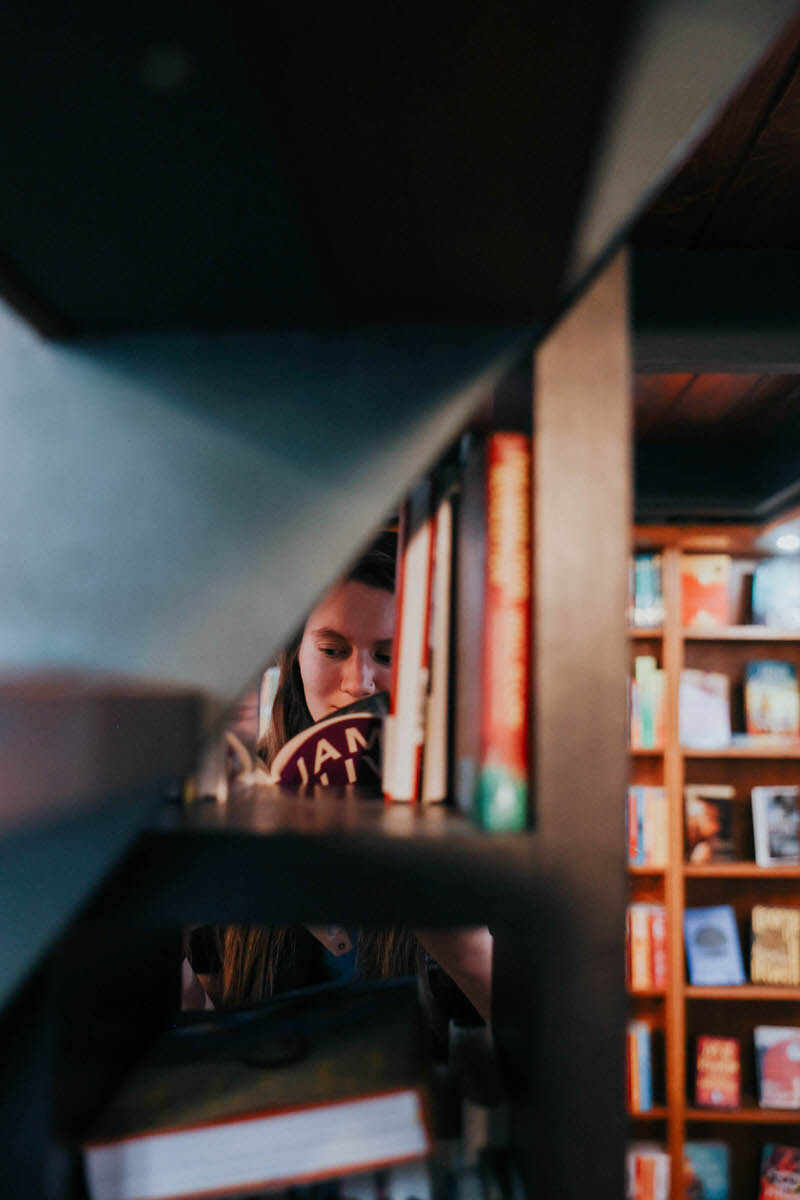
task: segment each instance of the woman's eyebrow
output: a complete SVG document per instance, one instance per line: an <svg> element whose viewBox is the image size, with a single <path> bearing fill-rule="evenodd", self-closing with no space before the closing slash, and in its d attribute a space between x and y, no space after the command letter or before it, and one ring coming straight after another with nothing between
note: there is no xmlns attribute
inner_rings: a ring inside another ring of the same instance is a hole
<svg viewBox="0 0 800 1200"><path fill-rule="evenodd" d="M330 627L320 627L312 631L313 635L319 637L324 637L336 639L342 642L346 642L349 640L342 633Z"/></svg>

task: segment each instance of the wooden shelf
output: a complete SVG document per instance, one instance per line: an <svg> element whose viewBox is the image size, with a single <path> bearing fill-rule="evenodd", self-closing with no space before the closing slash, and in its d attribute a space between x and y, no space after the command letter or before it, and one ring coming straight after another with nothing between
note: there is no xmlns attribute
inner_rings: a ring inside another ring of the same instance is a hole
<svg viewBox="0 0 800 1200"><path fill-rule="evenodd" d="M686 985L683 992L687 999L700 999L750 1001L764 1000L782 1002L800 1002L800 987L786 987L763 985L745 984L737 986L702 987Z"/></svg>
<svg viewBox="0 0 800 1200"><path fill-rule="evenodd" d="M655 640L663 638L663 626L649 628L645 627L629 627L629 637L634 640Z"/></svg>
<svg viewBox="0 0 800 1200"><path fill-rule="evenodd" d="M800 879L800 865L791 865L776 867L760 867L755 862L745 861L741 862L729 862L698 866L685 863L683 870L686 877L699 878L730 878Z"/></svg>
<svg viewBox="0 0 800 1200"><path fill-rule="evenodd" d="M800 1124L800 1110L765 1109L752 1107L731 1110L686 1108L686 1121L703 1122L751 1124L770 1124L783 1123Z"/></svg>
<svg viewBox="0 0 800 1200"><path fill-rule="evenodd" d="M664 751L663 747L657 748L629 748L629 753L631 757L658 757L663 755Z"/></svg>
<svg viewBox="0 0 800 1200"><path fill-rule="evenodd" d="M93 921L124 920L133 925L175 925L212 920L223 923L270 922L289 924L336 920L361 922L366 912L375 924L398 922L425 924L490 924L498 912L516 904L518 893L531 887L534 840L531 834L485 835L459 813L446 806L386 805L381 797L327 789L307 797L261 784L237 791L226 804L203 800L186 807L168 806L142 838L93 911Z"/></svg>
<svg viewBox="0 0 800 1200"><path fill-rule="evenodd" d="M735 641L800 643L800 631L776 629L764 626L746 625L736 625L710 629L686 628L682 629L682 635L685 640L702 641Z"/></svg>
<svg viewBox="0 0 800 1200"><path fill-rule="evenodd" d="M650 988L633 990L629 988L627 989L628 995L632 998L664 998L666 995L666 988Z"/></svg>
<svg viewBox="0 0 800 1200"><path fill-rule="evenodd" d="M627 1115L630 1120L638 1121L659 1120L665 1120L668 1114L665 1106L655 1106L649 1110L632 1112L628 1111Z"/></svg>
<svg viewBox="0 0 800 1200"><path fill-rule="evenodd" d="M774 743L759 744L759 739L754 737L752 741L735 743L726 747L708 750L680 747L681 752L686 759L742 759L787 760L800 759L800 740L782 744Z"/></svg>
<svg viewBox="0 0 800 1200"><path fill-rule="evenodd" d="M662 866L636 865L628 864L628 871L629 875L639 877L659 877L664 876L666 868Z"/></svg>

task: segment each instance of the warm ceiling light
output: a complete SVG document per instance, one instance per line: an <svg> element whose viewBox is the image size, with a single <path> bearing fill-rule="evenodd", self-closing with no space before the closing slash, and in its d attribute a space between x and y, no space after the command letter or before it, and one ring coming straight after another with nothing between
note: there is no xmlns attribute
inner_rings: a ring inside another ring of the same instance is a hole
<svg viewBox="0 0 800 1200"><path fill-rule="evenodd" d="M780 550L786 552L792 552L800 549L800 536L792 533L787 533L779 536L776 540L776 547Z"/></svg>

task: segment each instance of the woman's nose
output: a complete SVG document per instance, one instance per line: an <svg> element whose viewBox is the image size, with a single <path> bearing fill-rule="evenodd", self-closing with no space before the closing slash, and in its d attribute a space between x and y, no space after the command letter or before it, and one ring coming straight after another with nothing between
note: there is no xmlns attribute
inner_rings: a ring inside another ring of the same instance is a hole
<svg viewBox="0 0 800 1200"><path fill-rule="evenodd" d="M356 697L367 695L374 691L375 687L373 666L369 654L365 653L353 653L348 659L345 665L342 686L344 691Z"/></svg>

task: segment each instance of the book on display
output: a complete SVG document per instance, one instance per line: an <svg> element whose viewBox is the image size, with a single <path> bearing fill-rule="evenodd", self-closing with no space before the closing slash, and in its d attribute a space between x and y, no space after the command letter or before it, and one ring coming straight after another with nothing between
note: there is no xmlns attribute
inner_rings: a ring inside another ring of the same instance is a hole
<svg viewBox="0 0 800 1200"><path fill-rule="evenodd" d="M751 793L755 855L757 864L764 867L797 864L800 860L800 788L796 785L781 786L757 786L752 788Z"/></svg>
<svg viewBox="0 0 800 1200"><path fill-rule="evenodd" d="M800 1027L785 1027L760 1025L754 1028L754 1040L756 1056L759 1107L766 1108L800 1110Z"/></svg>
<svg viewBox="0 0 800 1200"><path fill-rule="evenodd" d="M734 910L730 904L700 908L685 908L683 918L685 947L688 962L690 983L694 986L734 986L745 984L745 973Z"/></svg>

